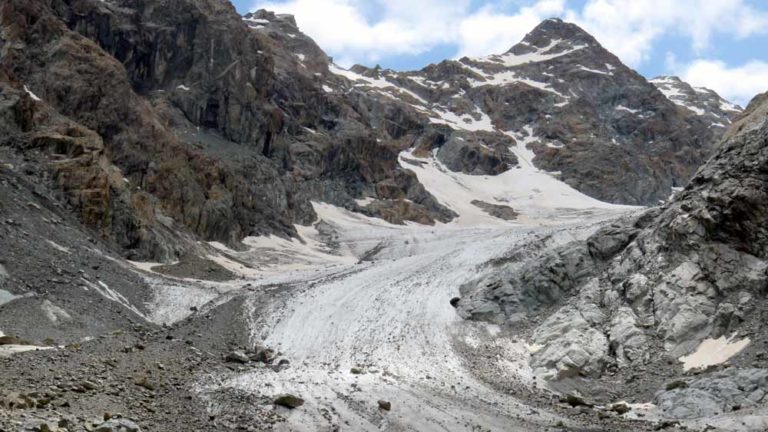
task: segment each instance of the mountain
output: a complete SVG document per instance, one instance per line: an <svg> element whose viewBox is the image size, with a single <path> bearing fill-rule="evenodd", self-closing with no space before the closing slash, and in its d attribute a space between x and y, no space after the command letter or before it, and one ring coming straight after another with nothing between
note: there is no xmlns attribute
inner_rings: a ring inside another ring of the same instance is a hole
<svg viewBox="0 0 768 432"><path fill-rule="evenodd" d="M619 414L611 405L578 408L598 415L574 416L572 406L585 399L614 402L619 393L641 402L657 400L662 419L676 418L701 395L679 387L654 395L665 377L681 377L674 356L688 354L699 341L735 330L756 329L760 314L744 309L758 298L763 259L761 157L757 101L743 113L714 94L670 78L648 81L624 65L581 28L555 19L545 21L503 55L445 61L411 73L364 67L341 68L288 16L261 10L241 17L230 3L211 0L5 0L0 9L0 279L0 430L47 430L397 430L548 430L559 425L575 430L655 430L652 422ZM748 371L724 381L758 391L762 371ZM650 295L643 280L668 284L663 296ZM688 185L687 181L715 148L715 157ZM654 204L664 199L663 207L647 210L621 204ZM574 393L563 405L546 392ZM706 403L746 405L739 393L723 402ZM685 377L690 389L714 387ZM632 376L632 367L660 370ZM763 361L749 350L743 360Z"/></svg>
<svg viewBox="0 0 768 432"><path fill-rule="evenodd" d="M397 154L413 146L420 155L439 147L438 158L452 170L496 175L519 163L509 148L524 140L535 154L534 164L590 196L612 202L646 205L667 198L672 188L683 186L723 128L709 126L731 121L720 112L701 116L668 100L576 26L556 20L545 21L505 55L445 62L408 74L357 67L347 71L335 66L314 42L299 31L293 18L261 11L241 18L227 2L180 2L154 8L153 3L83 1L50 8L39 2L9 3L4 12L11 25L3 64L19 101L32 97L22 133L7 132L5 142L20 147L32 144L54 158L68 155L68 163L42 164L33 169L41 173L52 169L55 185L88 226L132 257L168 260L196 247L190 237L232 244L249 235L272 234L295 237L294 223L308 224L315 219L310 200L324 201L394 222L445 223L457 215L426 192L411 171L400 166ZM375 200L364 207L354 200L368 197ZM529 151L518 144L517 157Z"/></svg>
<svg viewBox="0 0 768 432"><path fill-rule="evenodd" d="M600 200L616 203L639 205L654 204L667 198L673 188L684 186L695 170L709 156L711 147L741 109L727 103L712 92L695 91L684 83L697 109L684 106L675 98L664 98L665 87L647 81L606 50L592 37L577 26L553 18L542 23L506 53L482 58L447 61L416 72L402 73L354 67L364 77L356 81L358 86L382 93L387 93L386 83L400 87L407 103L428 115L430 123L446 124L456 129L502 132L520 141L527 137L536 138L527 145L535 153L534 165L555 175L576 189Z"/></svg>

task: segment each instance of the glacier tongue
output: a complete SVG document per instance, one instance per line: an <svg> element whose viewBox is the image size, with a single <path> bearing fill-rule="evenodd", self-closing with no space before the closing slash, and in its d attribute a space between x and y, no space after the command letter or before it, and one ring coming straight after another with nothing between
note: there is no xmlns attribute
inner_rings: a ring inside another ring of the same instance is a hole
<svg viewBox="0 0 768 432"><path fill-rule="evenodd" d="M487 263L529 243L540 236L551 236L554 242L564 243L584 236L596 229L596 222L626 212L626 208L598 205L571 223L550 219L558 227L542 227L533 218L512 224L493 223L474 214L462 214L461 222L431 227L416 225L397 226L326 204L314 203L315 210L337 245L338 255L325 251L327 262L314 261L315 272L295 268L286 260L284 272L275 272L252 281L255 292L250 301L253 342L273 347L291 360L290 373L275 373L269 368L249 370L199 388L202 394L215 394L217 389L234 389L257 393L296 393L306 400L304 408L288 413L284 430L323 430L331 424L348 426L353 430L473 430L476 426L494 430L536 430L558 422L571 423L555 414L536 410L523 401L501 391L498 387L528 389L534 382L528 362L529 348L524 341L511 338L494 325L463 321L450 304L462 284L493 268ZM292 252L297 262L306 262L307 256L317 256L319 242L309 242L304 249L296 248L286 256L286 249L277 243L273 249L287 259ZM259 293L278 283L291 287L265 307ZM393 410L386 414L375 408L377 399L392 402ZM480 354L497 360L485 362L482 370L469 364ZM339 263L338 256L358 256L360 262ZM581 202L581 209L587 209L589 201ZM526 415L523 423L515 416ZM262 254L269 246L262 243Z"/></svg>

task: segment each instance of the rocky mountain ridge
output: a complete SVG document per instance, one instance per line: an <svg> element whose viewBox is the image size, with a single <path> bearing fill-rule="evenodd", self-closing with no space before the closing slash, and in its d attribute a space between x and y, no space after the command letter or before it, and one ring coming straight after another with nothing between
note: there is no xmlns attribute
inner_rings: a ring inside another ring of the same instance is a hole
<svg viewBox="0 0 768 432"><path fill-rule="evenodd" d="M713 122L711 127L727 128L731 123L715 123L720 119L724 118L733 119L733 117L743 111L741 107L727 101L709 89L701 87L694 87L683 81L678 76L660 76L650 80L666 97L676 104L694 112L699 115L705 115L705 113L711 113Z"/></svg>

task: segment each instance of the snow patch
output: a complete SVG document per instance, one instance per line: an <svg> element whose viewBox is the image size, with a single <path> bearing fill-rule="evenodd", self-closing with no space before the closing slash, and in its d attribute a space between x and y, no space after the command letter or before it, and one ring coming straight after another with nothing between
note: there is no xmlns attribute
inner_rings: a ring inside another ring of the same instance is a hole
<svg viewBox="0 0 768 432"><path fill-rule="evenodd" d="M268 24L271 22L265 19L247 18L243 18L244 21L246 21L257 24Z"/></svg>
<svg viewBox="0 0 768 432"><path fill-rule="evenodd" d="M127 298L120 293L112 289L106 284L98 279L96 284L84 278L80 279L85 285L85 290L92 289L104 297L123 306L140 316L145 317L141 311L129 302Z"/></svg>
<svg viewBox="0 0 768 432"><path fill-rule="evenodd" d="M739 107L739 106L728 101L724 99L721 99L720 104L720 108L725 111L740 112L744 111Z"/></svg>
<svg viewBox="0 0 768 432"><path fill-rule="evenodd" d="M387 90L387 92L381 92L387 95L398 99L399 93L407 94L424 105L428 105L429 103L421 97L415 93L396 84L381 78L370 78L342 68L334 64L329 64L329 70L334 74L344 77L353 82L354 86L359 86L370 87L381 90Z"/></svg>
<svg viewBox="0 0 768 432"><path fill-rule="evenodd" d="M717 339L705 339L692 354L678 358L683 364L685 372L686 371L696 368L704 368L715 365L722 364L740 352L749 345L750 341L749 337L738 340L735 340L735 334L728 338L722 336Z"/></svg>
<svg viewBox="0 0 768 432"><path fill-rule="evenodd" d="M617 111L625 111L634 114L636 114L640 112L640 110L634 109L629 108L622 105L619 105L615 107L616 112Z"/></svg>
<svg viewBox="0 0 768 432"><path fill-rule="evenodd" d="M36 95L25 85L23 86L24 90L34 101L39 102L43 100Z"/></svg>
<svg viewBox="0 0 768 432"><path fill-rule="evenodd" d="M54 347L47 347L31 345L0 345L0 358L4 358L9 357L14 354L31 351L48 350L54 349Z"/></svg>
<svg viewBox="0 0 768 432"><path fill-rule="evenodd" d="M374 198L370 197L366 197L361 199L356 199L355 201L359 206L364 207L376 201L378 201Z"/></svg>
<svg viewBox="0 0 768 432"><path fill-rule="evenodd" d="M578 70L598 74L610 76L612 75L612 73L595 69L591 69L586 67L582 65L580 65Z"/></svg>
<svg viewBox="0 0 768 432"><path fill-rule="evenodd" d="M536 140L529 127L525 129L528 135L507 133L518 141L519 145L509 148L519 159L519 167L515 167L497 176L477 176L451 171L435 158L419 159L409 150L401 153L399 159L401 166L414 172L425 187L439 202L457 213L460 216L448 224L459 226L510 226L510 224L547 224L561 217L573 217L572 211L586 211L592 209L626 211L637 207L615 205L602 202L577 191L549 174L536 168L532 163L535 153L526 146ZM519 213L520 217L514 222L506 221L493 217L471 203L474 199L497 205L509 206ZM424 162L418 166L407 163L403 159L416 159Z"/></svg>
<svg viewBox="0 0 768 432"><path fill-rule="evenodd" d="M430 117L430 122L434 124L445 124L461 130L474 131L491 131L495 130L491 118L476 106L473 115L459 115L448 110L435 109L434 111L439 117ZM474 118L479 116L479 119Z"/></svg>
<svg viewBox="0 0 768 432"><path fill-rule="evenodd" d="M67 254L71 254L71 250L70 249L60 245L51 240L46 240L46 242L50 244L53 248L59 251Z"/></svg>
<svg viewBox="0 0 768 432"><path fill-rule="evenodd" d="M0 305L6 304L19 298L21 298L21 296L19 296L15 295L8 291L0 289Z"/></svg>
<svg viewBox="0 0 768 432"><path fill-rule="evenodd" d="M509 53L502 55L495 55L478 59L480 61L490 61L500 63L507 67L514 67L531 63L544 62L567 55L587 47L587 45L580 45L567 50L555 53L547 53L558 45L562 40L556 39L550 41L548 46L540 48L533 52L518 55L513 53Z"/></svg>

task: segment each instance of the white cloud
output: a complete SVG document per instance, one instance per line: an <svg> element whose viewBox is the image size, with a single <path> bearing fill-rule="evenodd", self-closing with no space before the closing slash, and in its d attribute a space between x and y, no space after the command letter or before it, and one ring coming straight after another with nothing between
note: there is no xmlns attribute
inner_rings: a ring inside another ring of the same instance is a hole
<svg viewBox="0 0 768 432"><path fill-rule="evenodd" d="M740 66L730 67L723 62L714 60L697 60L686 67L681 76L686 81L693 85L712 89L725 98L745 106L751 98L760 93L768 91L768 63L760 61L753 61Z"/></svg>
<svg viewBox="0 0 768 432"><path fill-rule="evenodd" d="M560 15L565 11L564 0L542 0L531 6L521 8L518 13L511 15L499 13L495 6L487 5L466 18L460 23L458 36L459 56L481 56L491 54L499 54L505 52L524 37L531 30L542 21L547 18Z"/></svg>
<svg viewBox="0 0 768 432"><path fill-rule="evenodd" d="M256 2L253 8L261 8L295 15L301 30L314 38L321 47L345 63L358 62L375 62L386 56L407 54L417 55L442 44L454 44L460 19L467 14L470 0L379 0L366 2L362 0L291 0L284 2L269 0ZM369 20L364 13L365 9L374 6L377 14L376 20Z"/></svg>
<svg viewBox="0 0 768 432"><path fill-rule="evenodd" d="M487 0L484 6L473 10L471 0L255 0L254 8L266 8L277 12L294 14L301 29L316 40L320 46L345 64L357 62L370 64L392 55L419 55L441 45L455 45L457 56L481 56L506 51L545 18L559 16L578 24L594 35L598 40L630 66L637 67L649 59L659 38L670 34L689 38L692 50L699 55L705 53L715 35L726 35L736 38L743 38L760 33L768 33L768 11L751 6L748 0L588 0L579 7L574 0Z"/></svg>
<svg viewBox="0 0 768 432"><path fill-rule="evenodd" d="M742 0L589 0L580 11L569 10L566 15L566 19L577 23L593 34L597 39L629 65L638 66L650 56L656 40L666 34L680 35L688 38L694 51L699 53L709 48L713 35L722 34L743 38L758 33L768 32L768 12L757 10Z"/></svg>

